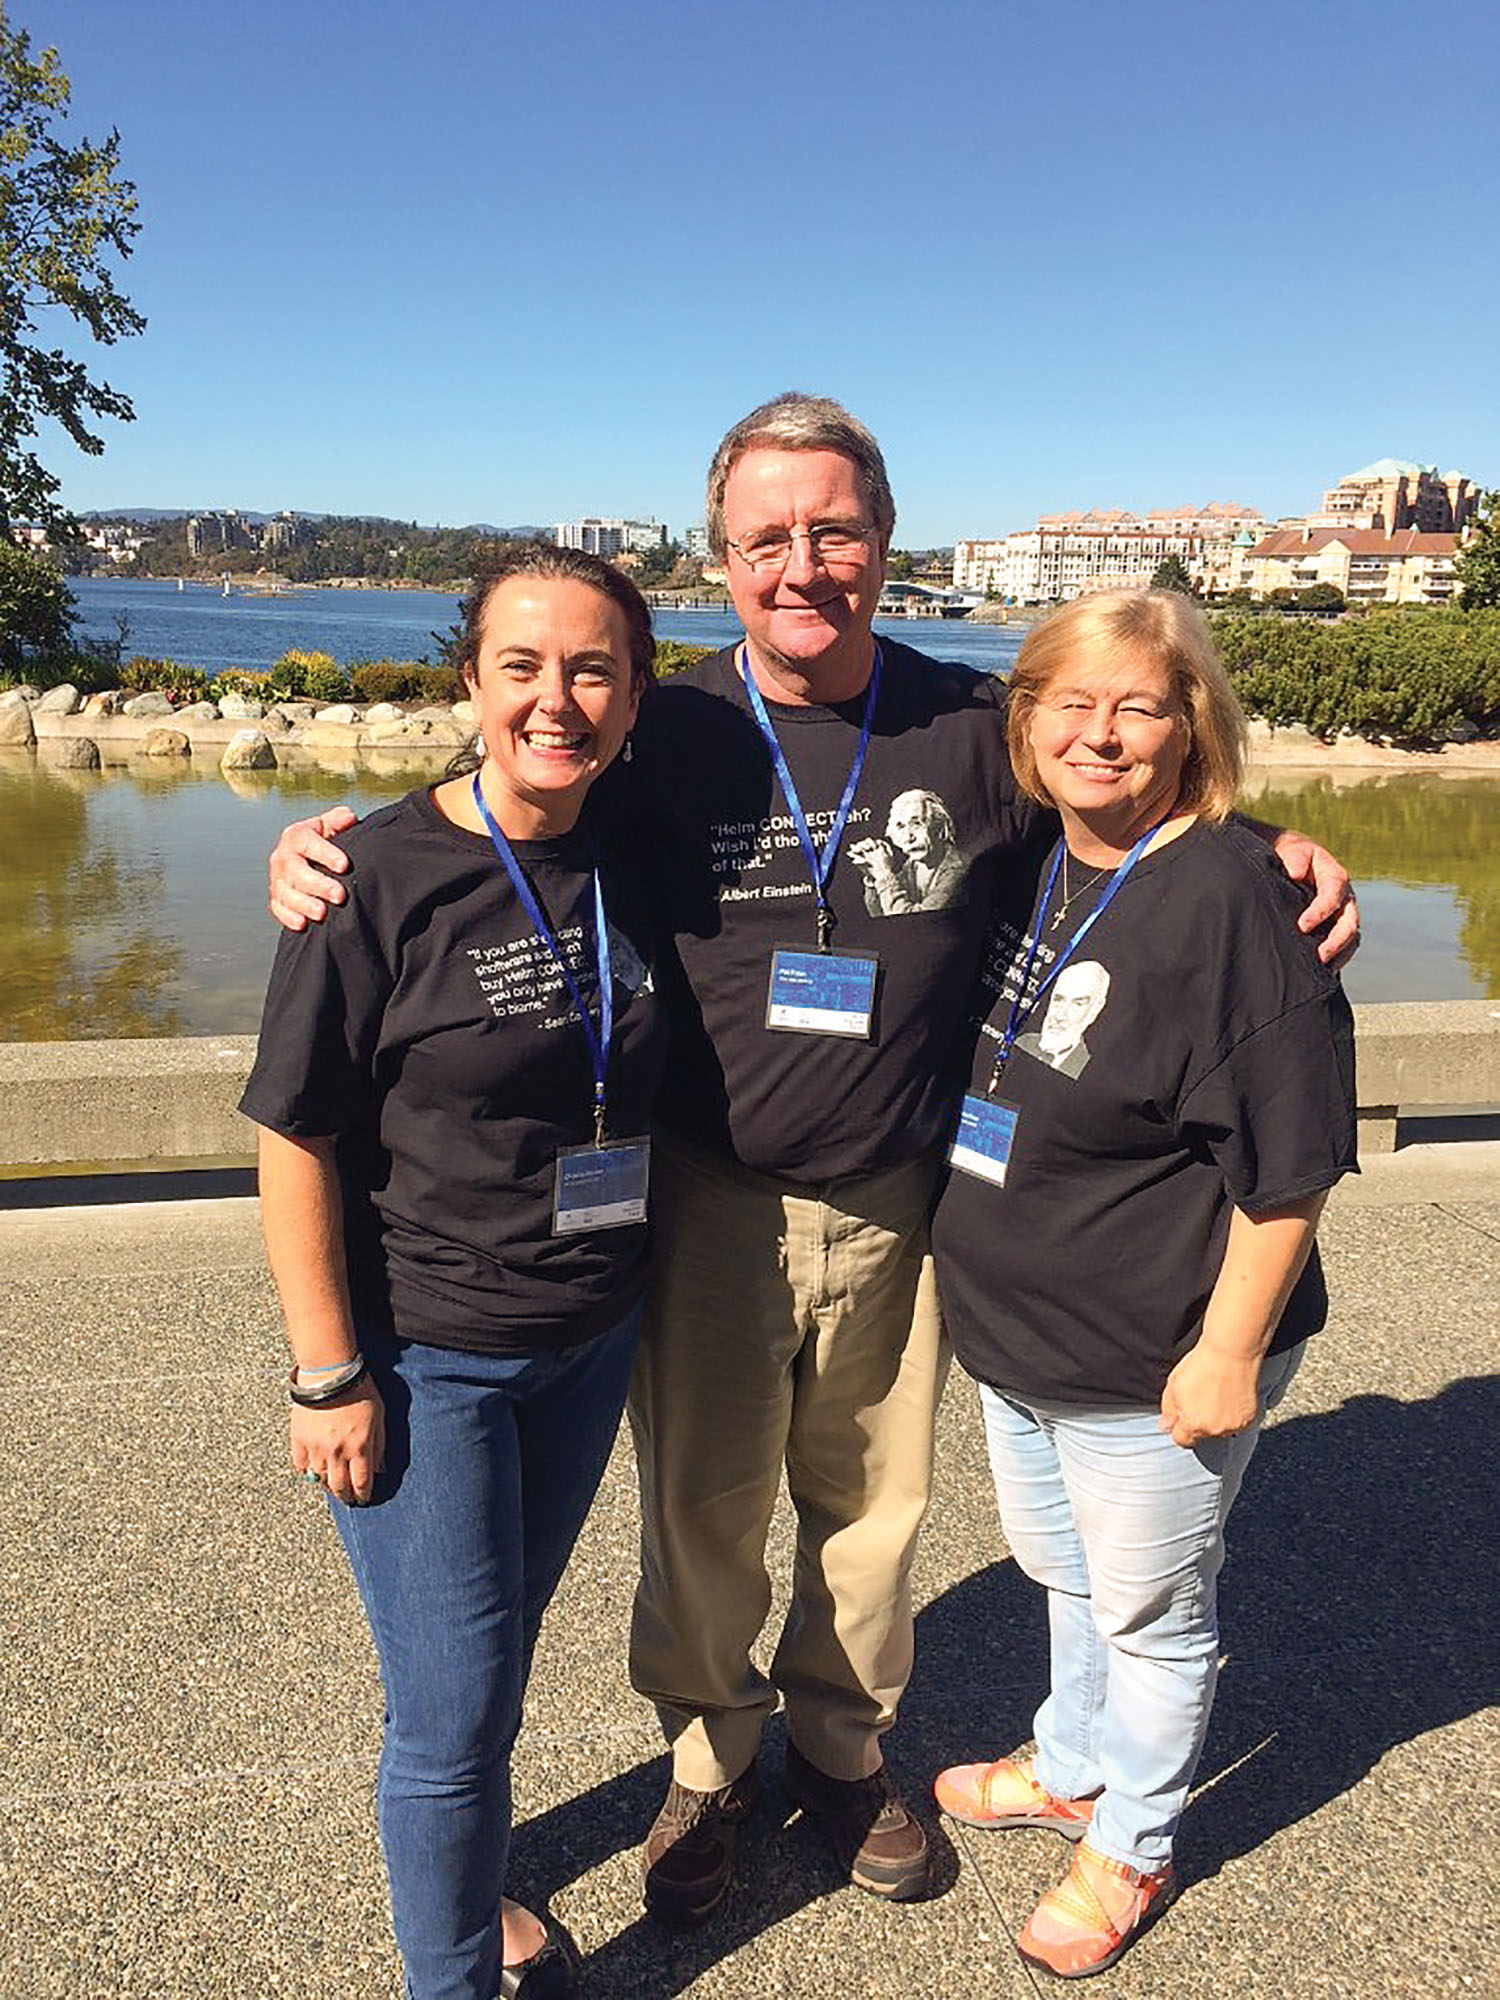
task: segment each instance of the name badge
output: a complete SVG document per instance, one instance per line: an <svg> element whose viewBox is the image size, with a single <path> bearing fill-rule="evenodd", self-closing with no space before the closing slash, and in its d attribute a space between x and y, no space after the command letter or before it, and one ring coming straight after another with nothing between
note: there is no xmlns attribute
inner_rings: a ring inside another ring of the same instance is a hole
<svg viewBox="0 0 1500 2000"><path fill-rule="evenodd" d="M557 1155L552 1233L556 1235L642 1223L646 1221L650 1139L638 1138L565 1149Z"/></svg>
<svg viewBox="0 0 1500 2000"><path fill-rule="evenodd" d="M947 1156L954 1167L998 1186L1004 1185L1019 1114L1015 1107L972 1095L965 1095L958 1130Z"/></svg>
<svg viewBox="0 0 1500 2000"><path fill-rule="evenodd" d="M870 1039L879 960L871 954L837 954L780 947L773 950L765 1025L770 1029Z"/></svg>

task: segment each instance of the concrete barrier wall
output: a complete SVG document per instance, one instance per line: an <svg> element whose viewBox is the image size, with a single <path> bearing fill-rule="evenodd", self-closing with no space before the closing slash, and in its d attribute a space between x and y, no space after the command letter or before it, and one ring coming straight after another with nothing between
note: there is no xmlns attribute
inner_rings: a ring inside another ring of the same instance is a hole
<svg viewBox="0 0 1500 2000"><path fill-rule="evenodd" d="M0 1045L0 1169L11 1170L207 1164L250 1158L254 1131L235 1108L255 1056L254 1036ZM1500 1002L1367 1005L1356 1008L1361 1151L1374 1153L1393 1149L1398 1112L1404 1108L1500 1108Z"/></svg>

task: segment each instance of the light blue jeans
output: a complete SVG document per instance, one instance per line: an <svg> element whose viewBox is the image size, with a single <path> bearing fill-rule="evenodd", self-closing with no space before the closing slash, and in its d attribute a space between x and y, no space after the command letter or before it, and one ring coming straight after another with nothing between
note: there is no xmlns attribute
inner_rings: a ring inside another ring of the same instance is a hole
<svg viewBox="0 0 1500 2000"><path fill-rule="evenodd" d="M1204 1743L1218 1667L1217 1578L1224 1554L1224 1525L1257 1441L1264 1412L1283 1396L1303 1356L1301 1346L1269 1358L1261 1367L1261 1418L1246 1432L1184 1450L1158 1428L1159 1410L1119 1411L1025 1404L980 1385L990 1459L1004 1532L1021 1570L1047 1590L1052 1689L1035 1718L1037 1780L1057 1797L1099 1797L1088 1842L1101 1853L1138 1869L1156 1872L1167 1860Z"/></svg>
<svg viewBox="0 0 1500 2000"><path fill-rule="evenodd" d="M404 1963L407 2000L495 2000L502 1958L501 1913L511 1816L510 1764L536 1634L602 1477L623 1407L639 1326L638 1309L613 1330L566 1350L503 1359L411 1343L369 1358L387 1411L387 1453L371 1504L353 1508L331 1501L377 1647L387 1702L377 1800L396 1938Z"/></svg>

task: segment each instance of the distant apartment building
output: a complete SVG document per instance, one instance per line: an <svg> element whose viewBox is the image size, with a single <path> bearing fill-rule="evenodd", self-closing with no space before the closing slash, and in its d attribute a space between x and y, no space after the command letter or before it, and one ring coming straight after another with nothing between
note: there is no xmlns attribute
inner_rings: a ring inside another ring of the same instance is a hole
<svg viewBox="0 0 1500 2000"><path fill-rule="evenodd" d="M1309 522L1281 527L1264 537L1249 554L1249 588L1253 599L1268 600L1277 590L1298 593L1320 583L1335 586L1350 603L1431 605L1451 602L1457 589L1454 564L1460 540L1454 533L1426 532L1410 527L1388 535L1382 529L1315 527Z"/></svg>
<svg viewBox="0 0 1500 2000"><path fill-rule="evenodd" d="M313 538L315 530L311 522L302 519L290 510L284 510L265 522L260 530L260 547L268 551L283 551L299 545Z"/></svg>
<svg viewBox="0 0 1500 2000"><path fill-rule="evenodd" d="M250 527L234 509L191 515L186 524L187 553L194 559L234 549L255 547L255 537Z"/></svg>
<svg viewBox="0 0 1500 2000"><path fill-rule="evenodd" d="M697 525L685 529L682 539L685 551L689 557L699 560L707 560L711 553L709 538L706 526Z"/></svg>
<svg viewBox="0 0 1500 2000"><path fill-rule="evenodd" d="M1313 529L1379 530L1390 536L1411 528L1423 533L1461 534L1477 510L1481 491L1467 475L1455 470L1440 475L1436 468L1388 458L1342 478L1323 494L1320 512L1306 516L1303 525Z"/></svg>
<svg viewBox="0 0 1500 2000"><path fill-rule="evenodd" d="M1212 503L1203 507L1157 508L1143 517L1120 510L1073 511L1041 517L1035 527L990 541L964 540L955 544L952 573L955 588L996 593L1011 603L1036 604L1065 601L1099 589L1145 587L1162 561L1176 555L1208 595L1221 595L1240 586L1245 557L1265 530L1264 518L1253 509L1233 503Z"/></svg>
<svg viewBox="0 0 1500 2000"><path fill-rule="evenodd" d="M576 522L557 524L554 529L554 540L558 546L574 548L606 558L614 557L623 553L644 554L666 545L669 538L666 526L653 518L648 520L595 517L586 517Z"/></svg>

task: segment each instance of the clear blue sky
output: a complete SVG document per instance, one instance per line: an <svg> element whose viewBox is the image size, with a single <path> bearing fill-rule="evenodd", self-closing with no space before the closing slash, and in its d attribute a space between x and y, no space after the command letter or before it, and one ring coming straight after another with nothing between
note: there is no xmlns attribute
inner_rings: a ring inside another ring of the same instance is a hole
<svg viewBox="0 0 1500 2000"><path fill-rule="evenodd" d="M1395 0L1266 0L1257 6L1062 0L767 0L519 5L519 0L260 0L251 8L195 0L7 0L11 22L60 48L80 135L118 126L144 224L124 281L150 328L99 358L138 413L93 461L55 433L42 446L74 508L150 505L375 513L450 524L653 513L677 530L701 517L702 469L721 431L762 397L791 386L837 395L873 426L887 451L906 545L1008 532L1055 508L1234 500L1277 514L1306 510L1336 476L1390 454L1500 483L1500 398L1495 394L1500 16L1491 0L1423 9Z"/></svg>

